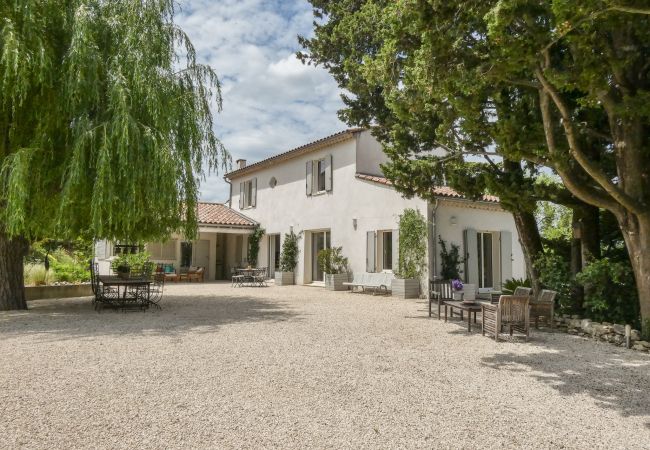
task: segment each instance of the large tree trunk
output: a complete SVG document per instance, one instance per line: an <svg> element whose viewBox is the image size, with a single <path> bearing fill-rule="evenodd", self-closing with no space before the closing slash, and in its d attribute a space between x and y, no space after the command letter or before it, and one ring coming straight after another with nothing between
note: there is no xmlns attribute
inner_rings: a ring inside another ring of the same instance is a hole
<svg viewBox="0 0 650 450"><path fill-rule="evenodd" d="M618 217L629 254L634 273L638 293L643 335L647 338L650 338L650 214L641 217L632 215L628 213L624 216Z"/></svg>
<svg viewBox="0 0 650 450"><path fill-rule="evenodd" d="M600 258L601 254L600 245L600 217L599 208L583 203L572 207L573 216L572 225L574 233L571 250L571 267L573 278L593 260ZM577 313L582 313L584 299L589 297L593 290L593 286L587 285L583 287L573 282L572 295ZM576 229L578 232L576 236Z"/></svg>
<svg viewBox="0 0 650 450"><path fill-rule="evenodd" d="M538 227L533 213L525 211L512 212L514 218L520 241L528 274L534 291L536 296L540 292L542 288L538 270L534 267L534 262L537 256L543 252L543 249Z"/></svg>
<svg viewBox="0 0 650 450"><path fill-rule="evenodd" d="M24 258L27 253L28 248L28 244L27 240L21 237L15 237L10 239L6 234L0 232L0 311L23 309L27 309L25 297L23 270Z"/></svg>

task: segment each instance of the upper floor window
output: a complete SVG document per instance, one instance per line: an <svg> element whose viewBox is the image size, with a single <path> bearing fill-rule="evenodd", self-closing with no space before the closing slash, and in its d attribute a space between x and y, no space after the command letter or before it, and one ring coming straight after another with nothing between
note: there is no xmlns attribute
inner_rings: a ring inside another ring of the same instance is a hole
<svg viewBox="0 0 650 450"><path fill-rule="evenodd" d="M306 194L309 196L321 193L332 191L332 156L329 155L324 158L316 160L308 161L306 164Z"/></svg>
<svg viewBox="0 0 650 450"><path fill-rule="evenodd" d="M257 181L257 177L240 183L240 187L239 208L242 209L251 208L256 206Z"/></svg>

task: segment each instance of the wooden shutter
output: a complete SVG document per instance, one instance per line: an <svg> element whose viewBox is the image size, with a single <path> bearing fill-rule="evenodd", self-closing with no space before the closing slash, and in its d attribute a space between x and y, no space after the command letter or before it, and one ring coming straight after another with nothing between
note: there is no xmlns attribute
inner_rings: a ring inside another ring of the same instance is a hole
<svg viewBox="0 0 650 450"><path fill-rule="evenodd" d="M332 191L333 170L332 161L332 155L327 155L324 160L325 168L325 190L328 192Z"/></svg>
<svg viewBox="0 0 650 450"><path fill-rule="evenodd" d="M366 271L371 273L376 271L376 237L374 231L368 231L367 234L367 242L366 265Z"/></svg>
<svg viewBox="0 0 650 450"><path fill-rule="evenodd" d="M392 230L392 271L395 273L399 273L399 231L399 229Z"/></svg>
<svg viewBox="0 0 650 450"><path fill-rule="evenodd" d="M257 178L253 178L251 181L251 206L254 207L256 206L257 185Z"/></svg>
<svg viewBox="0 0 650 450"><path fill-rule="evenodd" d="M241 181L240 185L239 204L239 209L242 210L244 209L245 193L245 183Z"/></svg>
<svg viewBox="0 0 650 450"><path fill-rule="evenodd" d="M464 280L466 283L475 284L478 286L478 251L477 232L473 229L466 229L464 232L464 245L465 269Z"/></svg>
<svg viewBox="0 0 650 450"><path fill-rule="evenodd" d="M307 161L306 166L306 194L307 196L311 196L313 192L313 161Z"/></svg>
<svg viewBox="0 0 650 450"><path fill-rule="evenodd" d="M512 233L508 231L500 231L500 239L501 277L501 287L505 281L512 278Z"/></svg>

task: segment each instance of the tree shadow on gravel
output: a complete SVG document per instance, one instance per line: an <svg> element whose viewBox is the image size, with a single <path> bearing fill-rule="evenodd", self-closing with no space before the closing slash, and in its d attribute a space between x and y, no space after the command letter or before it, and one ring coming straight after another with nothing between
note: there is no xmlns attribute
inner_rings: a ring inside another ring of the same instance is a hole
<svg viewBox="0 0 650 450"><path fill-rule="evenodd" d="M14 311L0 315L0 339L5 338L37 334L45 340L61 340L107 336L149 336L153 335L172 336L188 332L199 333L212 333L225 325L250 322L300 320L299 314L284 303L244 295L240 296L199 295L193 296L166 295L161 303L162 310L151 308L143 312L139 310L125 311L106 309L96 312L92 306L90 297L55 301L40 301L30 302L30 309L26 311Z"/></svg>
<svg viewBox="0 0 650 450"><path fill-rule="evenodd" d="M548 338L530 343L548 347L548 351L525 354L519 354L512 352L502 353L489 357L482 358L482 364L497 370L521 372L557 390L562 396L569 397L581 394L587 394L603 408L614 409L624 416L650 416L650 358L641 354L637 355L631 351L622 349L611 349L603 347L596 343L587 341L579 342L577 338L567 337L566 342L550 342ZM646 422L646 427L650 428L650 422ZM579 347L584 343L584 348Z"/></svg>

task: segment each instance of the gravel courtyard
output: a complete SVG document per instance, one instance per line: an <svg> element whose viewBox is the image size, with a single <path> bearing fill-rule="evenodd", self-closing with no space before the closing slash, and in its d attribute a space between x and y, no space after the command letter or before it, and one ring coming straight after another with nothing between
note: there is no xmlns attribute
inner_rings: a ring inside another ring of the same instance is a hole
<svg viewBox="0 0 650 450"><path fill-rule="evenodd" d="M167 285L163 311L94 313L88 299L31 302L28 312L0 313L0 448L497 448L650 448L650 356L567 335L535 331L529 344L519 340L496 343L477 332L468 335L462 323L428 319L424 301L330 292L323 289L298 286L232 289L228 284Z"/></svg>

